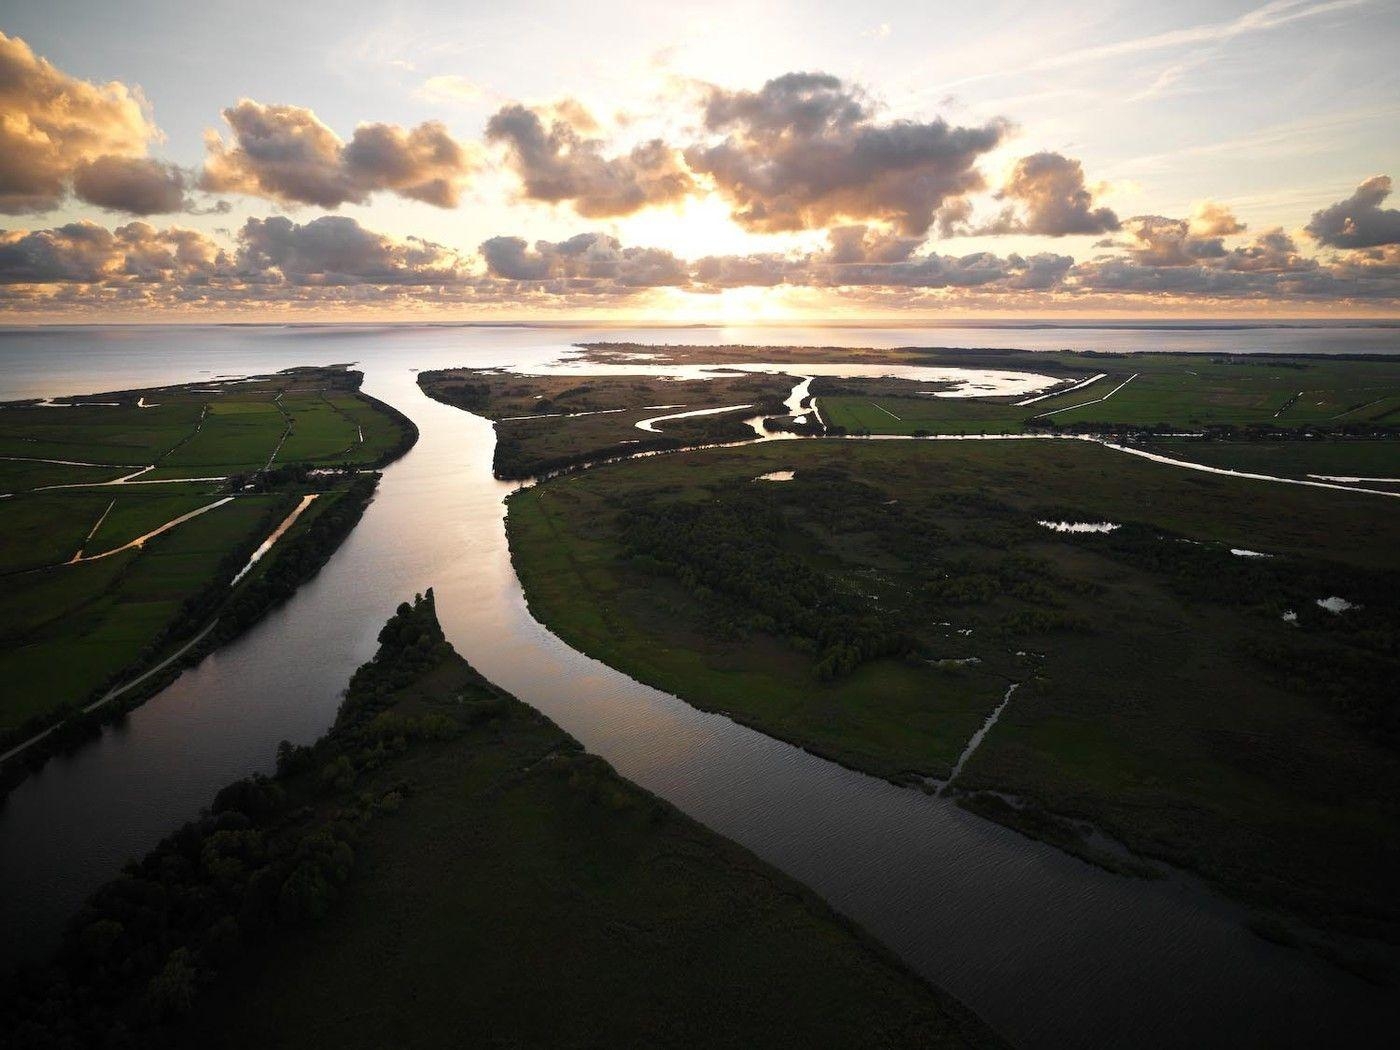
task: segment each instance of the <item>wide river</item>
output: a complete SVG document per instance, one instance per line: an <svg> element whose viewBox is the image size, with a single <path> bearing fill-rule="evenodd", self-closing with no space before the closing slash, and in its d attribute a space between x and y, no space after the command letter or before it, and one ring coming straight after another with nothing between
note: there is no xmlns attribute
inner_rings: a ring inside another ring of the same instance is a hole
<svg viewBox="0 0 1400 1050"><path fill-rule="evenodd" d="M429 400L416 387L414 370L455 365L544 366L577 340L878 346L916 345L1400 353L1400 329L1199 329L1063 328L563 330L540 327L213 327L0 329L0 399L77 394L322 363L358 362L367 391L407 413L422 431L416 448L389 468L363 521L315 579L241 640L211 656L94 743L23 783L0 811L0 963L33 957L52 947L62 923L88 893L209 802L219 786L253 771L270 771L278 740L311 741L329 725L350 672L372 654L377 630L398 602L432 585L449 640L484 674L544 712L621 772L810 886L1020 1046L1388 1045L1400 1017L1397 999L1303 953L1269 944L1244 930L1242 909L1183 876L1150 882L1115 876L968 814L948 802L841 768L640 684L572 650L531 618L510 561L503 527L506 486L491 477L493 432L488 421Z"/></svg>

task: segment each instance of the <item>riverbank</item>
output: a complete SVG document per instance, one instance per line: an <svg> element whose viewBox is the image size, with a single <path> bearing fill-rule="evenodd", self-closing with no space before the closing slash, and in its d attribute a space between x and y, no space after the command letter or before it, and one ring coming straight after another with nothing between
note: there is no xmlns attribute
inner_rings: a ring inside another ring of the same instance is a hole
<svg viewBox="0 0 1400 1050"><path fill-rule="evenodd" d="M10 985L6 1017L15 1047L42 1045L40 1035L67 1033L78 1046L95 1045L119 1029L138 1041L194 1046L457 1046L480 1039L543 1047L563 1045L993 1047L1003 1044L958 1003L930 989L810 892L613 772L545 718L480 677L442 638L430 595L398 610L382 633L379 653L354 676L334 728L311 747L281 749L277 776L237 782L218 794L210 815L172 836L121 880L97 893L72 928L58 961L63 983L36 978Z"/></svg>

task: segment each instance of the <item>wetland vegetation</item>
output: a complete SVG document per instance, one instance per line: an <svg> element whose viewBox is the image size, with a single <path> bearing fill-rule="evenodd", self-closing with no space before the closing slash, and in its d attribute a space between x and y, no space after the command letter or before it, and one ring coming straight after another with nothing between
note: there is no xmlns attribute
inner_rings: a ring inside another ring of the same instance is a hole
<svg viewBox="0 0 1400 1050"><path fill-rule="evenodd" d="M210 809L94 895L74 921L54 964L8 981L0 994L0 1021L16 1049L64 1046L413 1046L510 1045L647 1046L997 1047L1001 1042L957 1002L927 986L809 891L621 777L539 714L479 676L442 637L430 593L400 608L380 634L378 654L354 675L333 728L311 747L281 747L276 776L241 780L219 792Z"/></svg>
<svg viewBox="0 0 1400 1050"><path fill-rule="evenodd" d="M429 396L494 420L497 438L492 469L502 479L524 479L591 462L632 454L750 438L755 434L742 420L763 413L778 413L793 384L791 377L765 374L688 379L638 375L606 378L577 375L526 376L495 369L454 369L419 373L419 383ZM750 404L750 410L661 423L656 431L639 429L640 422L671 413L724 408Z"/></svg>
<svg viewBox="0 0 1400 1050"><path fill-rule="evenodd" d="M571 644L644 681L846 764L901 782L938 784L1012 681L1021 687L949 790L982 813L1109 867L1142 871L1151 858L1196 871L1262 909L1275 909L1342 937L1400 940L1400 903L1395 894L1400 710L1392 686L1400 667L1400 536L1389 499L1186 472L1085 442L856 443L816 441L701 451L608 465L519 492L510 499L511 548L533 612ZM1126 845L1138 859L1121 864L1083 835L1090 825ZM1109 532L1053 532L1040 520L1119 524ZM1338 614L1317 603L1327 591L1354 605ZM795 471L782 486L754 481L777 471Z"/></svg>

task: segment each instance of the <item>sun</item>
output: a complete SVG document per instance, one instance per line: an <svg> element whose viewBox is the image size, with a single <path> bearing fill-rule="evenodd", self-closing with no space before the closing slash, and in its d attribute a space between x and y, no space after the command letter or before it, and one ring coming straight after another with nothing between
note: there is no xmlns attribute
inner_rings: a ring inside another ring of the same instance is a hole
<svg viewBox="0 0 1400 1050"><path fill-rule="evenodd" d="M821 230L759 235L747 231L733 220L729 206L718 197L688 198L674 207L653 208L616 220L611 231L623 244L664 248L678 257L692 261L706 256L745 255L760 253L811 252L826 244L826 233Z"/></svg>

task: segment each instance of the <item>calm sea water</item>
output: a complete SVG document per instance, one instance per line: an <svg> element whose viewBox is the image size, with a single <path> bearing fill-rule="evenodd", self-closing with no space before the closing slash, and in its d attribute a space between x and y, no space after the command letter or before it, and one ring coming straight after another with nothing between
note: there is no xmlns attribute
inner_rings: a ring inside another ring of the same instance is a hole
<svg viewBox="0 0 1400 1050"><path fill-rule="evenodd" d="M350 672L372 653L377 630L400 600L433 585L448 638L482 672L543 711L629 777L808 884L1018 1044L1074 1046L1383 1045L1400 1017L1396 999L1306 955L1267 943L1244 931L1240 909L1183 877L1148 883L1111 875L935 799L839 767L646 687L568 648L530 617L509 559L503 524L506 486L490 477L493 435L489 422L428 400L416 387L414 369L455 365L544 365L578 339L613 338L650 342L999 346L1400 352L1400 332L1392 329L1272 329L1241 332L1086 329L797 330L728 329L569 331L520 328L243 328L0 330L0 399L85 393L317 363L356 362L366 373L366 390L409 414L422 430L418 447L386 471L377 498L360 525L317 578L244 638L210 657L93 744L20 785L0 813L0 948L10 960L41 954L85 895L210 801L216 788L251 771L270 770L277 740L311 741L328 727Z"/></svg>

